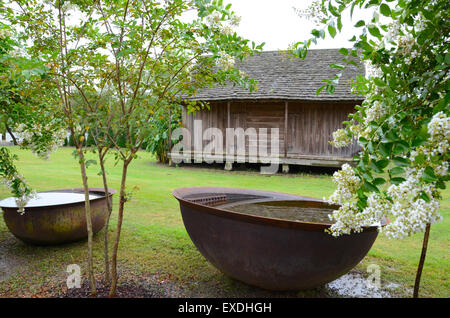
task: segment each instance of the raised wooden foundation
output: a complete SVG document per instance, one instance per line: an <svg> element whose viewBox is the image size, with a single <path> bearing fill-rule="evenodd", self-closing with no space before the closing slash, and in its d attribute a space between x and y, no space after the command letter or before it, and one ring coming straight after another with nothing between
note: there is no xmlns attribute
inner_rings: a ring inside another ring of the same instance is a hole
<svg viewBox="0 0 450 318"><path fill-rule="evenodd" d="M203 154L191 152L191 155L182 156L169 154L169 156L174 163L182 162L187 163L198 163L202 162L211 163L225 163L225 170L232 170L232 162L241 163L278 164L282 165L283 172L289 171L289 165L313 166L324 167L333 167L340 168L344 163L353 164L353 158L342 158L319 156L298 156L278 157L252 157L245 155L238 156L238 155L231 156L227 156L225 161L225 155L219 155ZM194 162L194 156L196 160Z"/></svg>

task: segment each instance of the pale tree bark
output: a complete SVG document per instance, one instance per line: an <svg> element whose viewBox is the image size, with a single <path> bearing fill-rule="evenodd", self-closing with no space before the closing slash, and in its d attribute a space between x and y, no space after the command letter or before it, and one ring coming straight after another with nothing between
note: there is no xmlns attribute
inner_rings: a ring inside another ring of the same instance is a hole
<svg viewBox="0 0 450 318"><path fill-rule="evenodd" d="M90 206L90 202L89 198L90 194L89 190L87 173L86 172L86 168L85 159L82 147L81 145L78 149L80 161L80 166L83 185L85 197L85 212L87 228L88 238L88 275L91 292L91 295L95 295L97 294L95 277L94 273L93 264L93 239L92 218Z"/></svg>
<svg viewBox="0 0 450 318"><path fill-rule="evenodd" d="M413 297L418 299L419 295L419 290L421 277L425 260L426 256L427 249L431 225L427 224L424 236L421 255L416 275L416 278L414 288Z"/></svg>
<svg viewBox="0 0 450 318"><path fill-rule="evenodd" d="M117 257L120 238L121 230L123 219L124 206L127 200L125 191L126 183L127 172L128 166L131 161L130 159L126 159L123 163L122 174L121 186L120 191L120 198L118 214L118 220L116 234L113 249L111 264L111 285L109 297L115 297L116 293L118 276L117 278Z"/></svg>
<svg viewBox="0 0 450 318"><path fill-rule="evenodd" d="M99 146L98 150L100 167L101 167L103 182L105 194L107 198L107 204L108 214L105 225L104 240L104 248L105 282L106 284L110 284L111 280L110 270L109 255L109 240L108 233L109 225L112 209L111 203L109 197L109 189L107 179L104 159L107 154Z"/></svg>
<svg viewBox="0 0 450 318"><path fill-rule="evenodd" d="M11 129L10 129L8 125L5 124L6 129L10 136L13 141L13 144L17 146L18 144L18 142L14 134ZM5 137L4 140L6 140L6 134L3 136Z"/></svg>
<svg viewBox="0 0 450 318"><path fill-rule="evenodd" d="M79 140L75 131L73 121L74 116L72 106L69 100L70 92L70 87L67 83L67 71L64 71L62 80L59 86L59 91L64 107L65 116L70 119L70 128L73 138L74 143L78 151L80 167L85 197L85 213L87 226L88 240L88 272L91 295L96 295L97 292L93 266L93 240L92 219L90 207L88 180L86 170L86 164L83 149L83 140ZM58 5L59 18L59 44L61 64L63 70L70 63L66 60L67 54L67 46L65 22L65 15L61 8L61 1Z"/></svg>

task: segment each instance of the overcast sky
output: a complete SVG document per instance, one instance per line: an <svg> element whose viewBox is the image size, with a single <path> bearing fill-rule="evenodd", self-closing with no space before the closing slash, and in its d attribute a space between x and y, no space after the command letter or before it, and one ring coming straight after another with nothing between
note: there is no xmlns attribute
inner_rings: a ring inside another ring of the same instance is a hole
<svg viewBox="0 0 450 318"><path fill-rule="evenodd" d="M311 4L312 0L224 0L224 3L232 3L232 10L242 17L240 25L236 30L238 34L257 43L265 42L264 51L273 50L286 49L290 44L310 38L310 33L312 29L317 28L312 22L304 18L300 18L295 12L293 8L305 9ZM350 47L353 45L348 41L356 30L352 27L360 18L365 17L357 10L355 10L352 24L348 13L343 20L343 33L336 36L335 39L326 39L321 41L313 48L333 48Z"/></svg>

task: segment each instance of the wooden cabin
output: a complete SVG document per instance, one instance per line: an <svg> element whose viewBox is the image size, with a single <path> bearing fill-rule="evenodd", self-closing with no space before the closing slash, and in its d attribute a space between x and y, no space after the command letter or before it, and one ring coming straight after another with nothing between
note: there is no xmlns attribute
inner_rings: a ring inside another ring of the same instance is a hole
<svg viewBox="0 0 450 318"><path fill-rule="evenodd" d="M258 81L257 90L251 93L249 91L233 85L212 87L199 92L191 99L204 101L210 103L210 108L190 113L183 106L182 122L184 127L194 134L194 120L202 120L202 131L215 126L223 131L223 145L225 145L225 134L226 128L255 128L257 131L262 128L279 128L279 161L283 166L283 171L288 171L290 165L301 165L338 167L346 162L350 162L359 149L356 143L348 147L339 149L329 145L333 132L342 126L342 122L348 119L348 114L354 111L354 106L362 103L362 98L351 93L350 82L358 73L364 74L364 67L349 66L345 71L332 96L323 90L317 97L316 91L322 84L323 79L332 79L339 70L328 67L333 63L339 63L343 57L336 49L310 50L305 60L291 57L279 52L271 51L253 56L236 65L239 69ZM245 142L245 162L264 162L264 156L252 157L251 135ZM232 161L228 160L225 169L232 169ZM226 156L230 149L224 146ZM203 141L204 146L208 141ZM192 156L196 155L194 150ZM237 155L235 161L239 160Z"/></svg>

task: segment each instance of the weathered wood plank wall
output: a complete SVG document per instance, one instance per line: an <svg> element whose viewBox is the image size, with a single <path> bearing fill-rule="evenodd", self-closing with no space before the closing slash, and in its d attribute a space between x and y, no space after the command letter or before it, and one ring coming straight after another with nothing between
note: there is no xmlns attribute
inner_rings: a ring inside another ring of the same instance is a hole
<svg viewBox="0 0 450 318"><path fill-rule="evenodd" d="M211 102L210 110L206 109L188 115L185 107L183 111L182 124L194 135L194 120L203 120L203 131L211 127L215 127L222 130L224 150L226 145L226 129L230 124L231 128L239 127L244 129L255 128L258 133L258 128L267 128L270 133L270 128L278 128L280 141L279 146L280 155L284 157L286 152L288 158L322 157L339 158L351 158L359 149L356 143L348 147L339 149L332 147L329 143L335 130L342 127L341 123L346 120L349 113L353 112L354 103L304 102L266 101L262 102L235 101L231 102ZM246 152L249 152L249 141L246 137ZM210 142L203 141L203 147ZM267 141L270 146L270 135Z"/></svg>

